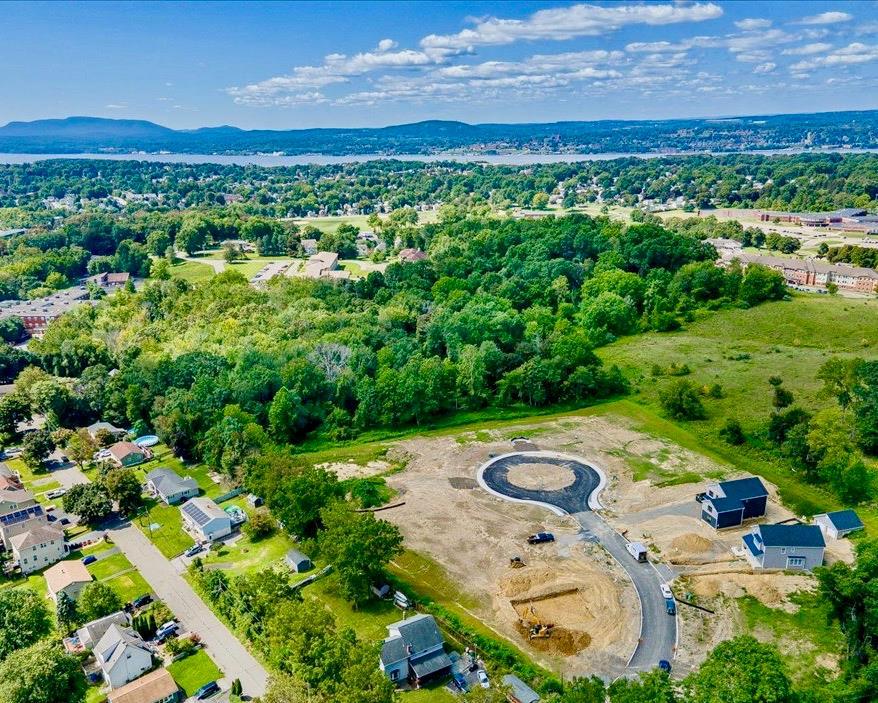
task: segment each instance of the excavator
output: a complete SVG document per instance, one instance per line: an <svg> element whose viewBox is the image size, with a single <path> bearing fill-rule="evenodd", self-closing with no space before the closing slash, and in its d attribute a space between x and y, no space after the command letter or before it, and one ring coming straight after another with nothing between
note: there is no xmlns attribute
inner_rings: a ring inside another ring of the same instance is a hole
<svg viewBox="0 0 878 703"><path fill-rule="evenodd" d="M549 638L554 627L553 623L544 623L537 614L532 604L529 609L529 616L522 618L522 623L528 630L530 640L537 639L544 639Z"/></svg>

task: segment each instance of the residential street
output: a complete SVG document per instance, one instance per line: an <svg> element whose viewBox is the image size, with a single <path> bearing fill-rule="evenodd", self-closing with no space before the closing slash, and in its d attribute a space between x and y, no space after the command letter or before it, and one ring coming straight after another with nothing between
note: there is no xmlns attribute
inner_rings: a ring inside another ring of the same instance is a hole
<svg viewBox="0 0 878 703"><path fill-rule="evenodd" d="M143 576L156 596L165 602L186 630L197 633L206 647L207 651L225 675L228 686L235 677L241 680L244 693L251 696L262 696L267 688L267 672L230 631L213 613L172 565L136 526L126 521L105 529L111 539ZM71 465L51 473L66 488L79 483L87 483L88 479L77 467Z"/></svg>

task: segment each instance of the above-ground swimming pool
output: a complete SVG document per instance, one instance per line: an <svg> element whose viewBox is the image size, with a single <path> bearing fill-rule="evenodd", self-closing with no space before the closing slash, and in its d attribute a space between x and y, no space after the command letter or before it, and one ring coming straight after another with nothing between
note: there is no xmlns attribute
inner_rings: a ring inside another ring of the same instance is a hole
<svg viewBox="0 0 878 703"><path fill-rule="evenodd" d="M154 446L159 443L159 438L155 435L147 435L136 438L133 443L141 447L150 447Z"/></svg>

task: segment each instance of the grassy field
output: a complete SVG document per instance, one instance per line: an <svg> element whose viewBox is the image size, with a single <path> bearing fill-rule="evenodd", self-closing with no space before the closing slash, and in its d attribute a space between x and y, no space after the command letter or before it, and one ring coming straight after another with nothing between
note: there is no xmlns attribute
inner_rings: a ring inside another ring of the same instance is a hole
<svg viewBox="0 0 878 703"><path fill-rule="evenodd" d="M174 265L171 269L171 273L173 277L179 278L193 284L205 282L214 276L214 270L210 265L192 261L183 261Z"/></svg>
<svg viewBox="0 0 878 703"><path fill-rule="evenodd" d="M212 681L219 680L223 674L203 649L194 654L171 664L167 668L174 680L185 692L187 697L192 695L203 685Z"/></svg>
<svg viewBox="0 0 878 703"><path fill-rule="evenodd" d="M873 356L878 345L878 325L868 325L863 322L878 315L878 300L847 300L830 296L798 296L791 301L766 304L750 310L732 310L715 313L687 325L685 330L673 333L654 333L626 338L597 351L604 362L618 364L632 381L634 393L629 400L614 404L615 410L634 418L649 432L660 434L742 470L757 472L779 485L784 500L796 511L810 513L838 505L827 493L801 482L795 475L760 448L765 445L764 428L772 408L769 377L778 374L795 397L796 403L812 411L834 402L820 396L821 384L815 377L820 366L830 357ZM705 399L708 418L704 421L671 423L662 419L657 392L670 378L652 373L654 365L660 373L672 364L686 364L692 370L688 378L698 386L719 383L725 394L721 399ZM754 446L740 448L727 445L717 433L727 417L737 417ZM878 515L867 509L866 513L878 526Z"/></svg>
<svg viewBox="0 0 878 703"><path fill-rule="evenodd" d="M150 592L150 588L143 577L123 554L117 553L99 560L89 565L88 570L97 581L102 581L116 592L123 602L129 602L142 595Z"/></svg>

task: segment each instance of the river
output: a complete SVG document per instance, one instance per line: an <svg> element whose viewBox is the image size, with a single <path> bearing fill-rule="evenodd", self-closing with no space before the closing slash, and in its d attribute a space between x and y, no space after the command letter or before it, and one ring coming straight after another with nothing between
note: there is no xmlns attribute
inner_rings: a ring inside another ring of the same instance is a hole
<svg viewBox="0 0 878 703"><path fill-rule="evenodd" d="M524 166L537 164L570 163L589 161L603 161L624 158L655 158L712 154L717 156L738 153L769 155L809 153L819 154L836 153L878 153L878 149L823 149L817 150L787 149L740 152L621 153L530 154L526 153L493 154L453 153L388 155L378 154L346 155L337 156L315 154L293 155L261 154L239 155L164 153L123 153L41 154L11 153L0 153L0 164L20 164L57 159L112 160L134 160L160 163L242 165L257 165L267 167L277 167L311 165L328 165L386 160L425 162L453 161L463 163L482 163L492 165Z"/></svg>

